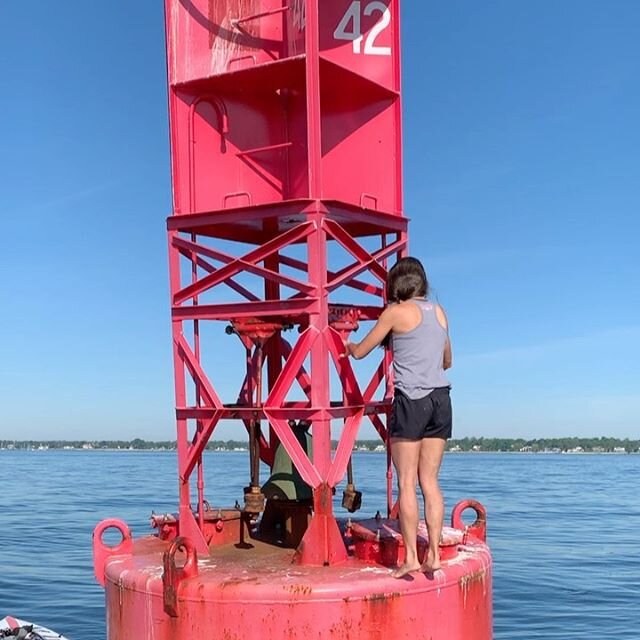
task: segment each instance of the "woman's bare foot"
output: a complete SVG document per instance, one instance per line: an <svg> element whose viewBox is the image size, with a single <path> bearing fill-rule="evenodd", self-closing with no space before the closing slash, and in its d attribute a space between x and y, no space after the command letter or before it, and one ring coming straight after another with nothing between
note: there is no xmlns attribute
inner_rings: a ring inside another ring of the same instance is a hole
<svg viewBox="0 0 640 640"><path fill-rule="evenodd" d="M439 554L439 550L429 549L425 560L421 566L420 570L425 573L433 573L441 568L441 564Z"/></svg>
<svg viewBox="0 0 640 640"><path fill-rule="evenodd" d="M391 572L392 577L397 579L402 578L410 573L421 570L421 565L417 562L409 564L403 564L399 567Z"/></svg>

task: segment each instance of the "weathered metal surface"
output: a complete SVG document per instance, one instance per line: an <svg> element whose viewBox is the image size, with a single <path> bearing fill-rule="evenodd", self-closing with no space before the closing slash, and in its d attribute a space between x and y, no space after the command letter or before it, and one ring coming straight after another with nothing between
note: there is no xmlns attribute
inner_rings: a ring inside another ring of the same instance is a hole
<svg viewBox="0 0 640 640"><path fill-rule="evenodd" d="M343 491L342 507L351 513L353 513L360 509L362 504L362 492L356 490L354 484L348 483Z"/></svg>
<svg viewBox="0 0 640 640"><path fill-rule="evenodd" d="M472 535L486 542L487 534L487 515L485 507L479 501L467 499L456 504L452 512L452 526L465 530L465 535ZM476 519L472 524L465 526L462 517L462 513L468 509L473 509L476 514Z"/></svg>
<svg viewBox="0 0 640 640"><path fill-rule="evenodd" d="M172 617L178 617L179 613L178 608L178 590L182 582L186 579L192 578L198 576L198 566L197 553L193 544L188 538L178 537L173 540L163 555L163 573L162 577L163 591L163 607L166 614ZM176 562L176 555L181 552L185 553L184 565L178 566Z"/></svg>
<svg viewBox="0 0 640 640"><path fill-rule="evenodd" d="M235 544L219 547L206 557L198 556L196 570L193 565L196 552L188 549L181 579L176 579L176 570L171 564L167 573L167 557L172 554L176 565L176 541L167 551L167 544L152 538L136 541L134 553L127 557L114 557L106 566L106 592L109 621L109 640L122 640L140 635L155 640L170 640L203 636L213 640L244 639L281 640L285 638L379 640L421 639L442 640L486 640L491 638L491 557L485 542L468 535L467 544L457 543L455 556L443 562L443 570L431 575L417 573L404 580L393 579L385 567L351 557L344 563L330 567L292 566L290 551L254 540L243 548ZM446 536L462 540L463 530L447 530ZM389 525L388 521L380 519L380 526Z"/></svg>
<svg viewBox="0 0 640 640"><path fill-rule="evenodd" d="M355 557L364 561L388 567L400 566L404 561L405 550L398 520L380 519L373 519L354 523L350 527L350 532L353 543ZM465 533L457 529L444 527L440 543L441 560L452 560L457 556L459 548L465 538ZM421 563L425 560L428 543L428 535L425 523L421 522L418 528L418 538L417 542L418 558Z"/></svg>
<svg viewBox="0 0 640 640"><path fill-rule="evenodd" d="M112 556L125 555L131 554L133 547L133 540L131 532L128 526L123 521L116 519L107 519L98 524L94 530L93 535L93 544L94 574L99 584L104 586L105 582L105 567L108 561ZM118 531L122 537L120 542L115 545L106 545L103 539L104 533L110 529L114 529Z"/></svg>
<svg viewBox="0 0 640 640"><path fill-rule="evenodd" d="M202 521L201 530L208 547L217 546L237 541L241 536L247 533L248 516L238 509L212 509L205 500L202 518L197 513L198 521ZM158 530L158 538L169 542L178 536L179 522L174 514L153 514L150 519L150 523L153 528Z"/></svg>

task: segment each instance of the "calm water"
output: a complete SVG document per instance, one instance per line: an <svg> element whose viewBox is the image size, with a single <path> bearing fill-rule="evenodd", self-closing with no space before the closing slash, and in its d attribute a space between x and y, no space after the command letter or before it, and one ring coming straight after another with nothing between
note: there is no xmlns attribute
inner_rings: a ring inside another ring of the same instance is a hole
<svg viewBox="0 0 640 640"><path fill-rule="evenodd" d="M487 506L490 542L494 558L494 618L496 639L640 639L640 455L567 455L449 454L445 460L442 477L448 508L463 497L477 497ZM3 474L0 486L0 617L10 614L46 625L76 640L91 640L105 638L103 593L92 577L91 532L98 520L113 516L127 520L136 535L147 534L149 512L176 510L176 461L174 453L144 452L0 451ZM241 496L246 477L247 457L241 453L208 453L208 499L214 504L232 505ZM384 454L356 454L354 461L357 487L365 492L362 514L371 515L384 507ZM223 488L219 496L212 495L217 470Z"/></svg>

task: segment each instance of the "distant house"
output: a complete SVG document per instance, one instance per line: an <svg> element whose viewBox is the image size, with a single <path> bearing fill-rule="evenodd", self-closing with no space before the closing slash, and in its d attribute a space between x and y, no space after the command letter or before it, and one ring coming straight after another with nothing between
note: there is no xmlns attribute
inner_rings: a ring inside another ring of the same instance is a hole
<svg viewBox="0 0 640 640"><path fill-rule="evenodd" d="M626 448L622 447L614 447L613 449L613 453L626 453Z"/></svg>
<svg viewBox="0 0 640 640"><path fill-rule="evenodd" d="M576 447L571 449L567 449L566 453L583 453L584 451L583 447L579 446Z"/></svg>

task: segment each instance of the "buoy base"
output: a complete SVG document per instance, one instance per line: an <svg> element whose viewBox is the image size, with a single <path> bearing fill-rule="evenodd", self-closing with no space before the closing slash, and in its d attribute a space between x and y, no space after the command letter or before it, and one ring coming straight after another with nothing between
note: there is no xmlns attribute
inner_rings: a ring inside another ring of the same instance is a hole
<svg viewBox="0 0 640 640"><path fill-rule="evenodd" d="M153 536L134 541L133 553L111 556L105 565L108 640L129 640L140 637L167 640L202 638L209 640L327 640L331 638L342 640L488 640L492 639L491 555L485 543L474 538L459 546L456 557L443 562L443 569L430 576L416 572L404 579L393 579L388 568L350 556L345 563L327 568L292 564L292 551L252 539L243 545L228 544L215 547L209 556L191 562L189 549L185 559L174 549L168 554L171 544ZM173 569L166 572L169 554Z"/></svg>

